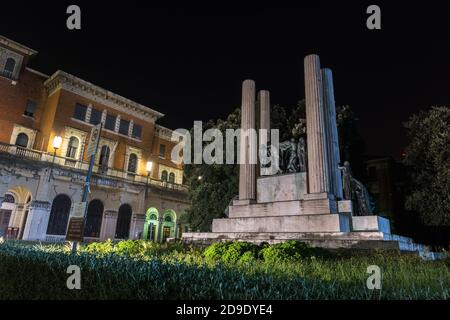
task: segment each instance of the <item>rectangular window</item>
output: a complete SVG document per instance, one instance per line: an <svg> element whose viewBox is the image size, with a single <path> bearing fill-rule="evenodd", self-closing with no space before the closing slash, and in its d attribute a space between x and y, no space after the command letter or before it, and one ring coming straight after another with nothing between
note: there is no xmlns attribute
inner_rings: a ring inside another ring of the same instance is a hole
<svg viewBox="0 0 450 320"><path fill-rule="evenodd" d="M115 131L116 117L116 116L108 114L107 113L105 124L104 126L106 130L107 129L113 131Z"/></svg>
<svg viewBox="0 0 450 320"><path fill-rule="evenodd" d="M165 145L161 144L160 143L159 156L163 158L165 157L166 147Z"/></svg>
<svg viewBox="0 0 450 320"><path fill-rule="evenodd" d="M119 133L128 136L128 134L130 122L126 120L121 119L119 129Z"/></svg>
<svg viewBox="0 0 450 320"><path fill-rule="evenodd" d="M133 128L132 137L134 138L141 139L142 129L142 127L140 125L134 124Z"/></svg>
<svg viewBox="0 0 450 320"><path fill-rule="evenodd" d="M36 102L31 100L27 100L26 109L25 107L24 115L31 117L33 117L36 109L37 108L37 104Z"/></svg>
<svg viewBox="0 0 450 320"><path fill-rule="evenodd" d="M96 125L100 123L102 118L102 112L94 108L93 107L91 111L90 122L91 124Z"/></svg>
<svg viewBox="0 0 450 320"><path fill-rule="evenodd" d="M74 118L83 121L85 121L86 117L87 109L87 107L78 103L75 106L74 114Z"/></svg>

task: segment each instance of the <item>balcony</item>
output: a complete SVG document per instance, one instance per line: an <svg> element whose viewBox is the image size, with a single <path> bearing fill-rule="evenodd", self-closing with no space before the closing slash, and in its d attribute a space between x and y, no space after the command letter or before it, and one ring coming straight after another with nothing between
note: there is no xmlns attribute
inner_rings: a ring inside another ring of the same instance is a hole
<svg viewBox="0 0 450 320"><path fill-rule="evenodd" d="M13 80L13 72L12 72L8 70L0 70L0 76Z"/></svg>
<svg viewBox="0 0 450 320"><path fill-rule="evenodd" d="M94 175L93 180L94 184L116 187L118 184L109 178L119 179L123 181L144 184L149 183L147 184L166 189L185 192L187 189L185 185L173 183L156 179L149 178L147 181L147 176L143 176L133 173L109 167L94 165L93 169ZM0 142L0 153L13 155L25 159L48 163L50 164L54 162L54 165L69 169L81 170L87 172L90 164L87 162L65 157L57 156L54 157L51 153L25 148Z"/></svg>

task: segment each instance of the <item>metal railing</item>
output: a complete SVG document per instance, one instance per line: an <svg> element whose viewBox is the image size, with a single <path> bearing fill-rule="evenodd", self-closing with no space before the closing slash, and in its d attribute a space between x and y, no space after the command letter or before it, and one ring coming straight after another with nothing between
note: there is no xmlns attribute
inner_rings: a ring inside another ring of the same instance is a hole
<svg viewBox="0 0 450 320"><path fill-rule="evenodd" d="M101 176L94 179L97 183L102 185L117 186L117 183L108 180L107 178L117 178L122 180L143 183L163 188L179 191L186 191L187 189L185 185L173 183L151 178L134 173L104 166L94 165L93 171L94 175ZM9 154L23 158L51 163L57 166L80 170L87 171L89 166L88 162L66 157L56 156L50 153L26 148L19 146L4 143L0 141L0 152Z"/></svg>

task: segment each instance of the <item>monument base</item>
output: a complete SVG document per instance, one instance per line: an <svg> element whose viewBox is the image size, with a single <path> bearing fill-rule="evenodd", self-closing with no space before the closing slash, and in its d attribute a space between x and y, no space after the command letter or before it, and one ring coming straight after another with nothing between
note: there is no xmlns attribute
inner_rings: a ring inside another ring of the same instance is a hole
<svg viewBox="0 0 450 320"><path fill-rule="evenodd" d="M389 250L394 250L404 252L416 253L425 260L435 260L444 258L446 254L432 252L428 246L417 244L410 238L379 232L315 232L317 233L305 232L300 233L296 232L210 232L206 233L184 233L181 240L185 243L205 247L215 242L224 241L244 241L258 244L265 243L274 244L294 240L307 243L314 247L319 247L331 250L343 249L356 250L372 250L376 249Z"/></svg>

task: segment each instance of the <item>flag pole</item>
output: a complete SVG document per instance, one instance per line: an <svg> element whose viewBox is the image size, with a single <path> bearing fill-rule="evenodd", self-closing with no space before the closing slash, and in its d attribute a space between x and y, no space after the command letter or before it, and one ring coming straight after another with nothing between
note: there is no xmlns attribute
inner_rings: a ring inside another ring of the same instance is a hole
<svg viewBox="0 0 450 320"><path fill-rule="evenodd" d="M88 171L85 182L84 189L83 187L82 203L86 203L87 201L88 194L90 193L90 186L91 178L95 161L95 156L97 152L101 136L101 134L103 126L103 122L101 122L98 135L98 140L97 138L95 150L90 157L90 159ZM83 222L84 220L83 225L81 231L81 237L83 237L84 233L84 229L86 221L88 208L87 203L84 210ZM76 254L78 247L78 241L73 241L72 246L72 254Z"/></svg>

